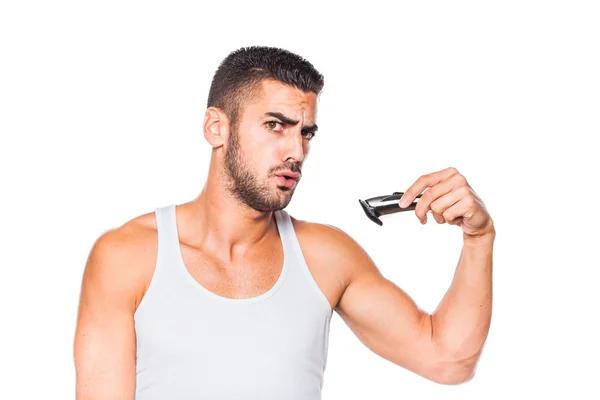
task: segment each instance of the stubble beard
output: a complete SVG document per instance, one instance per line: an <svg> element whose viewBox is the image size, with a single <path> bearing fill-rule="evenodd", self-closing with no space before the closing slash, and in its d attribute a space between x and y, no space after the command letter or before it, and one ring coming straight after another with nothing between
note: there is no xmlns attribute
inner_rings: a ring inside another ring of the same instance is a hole
<svg viewBox="0 0 600 400"><path fill-rule="evenodd" d="M289 203L293 194L293 190L282 186L271 187L268 181L262 184L259 181L257 177L245 161L240 146L238 134L232 129L230 133L228 146L225 155L223 163L223 170L226 174L225 185L226 190L233 196L241 202L251 208L261 212L269 212L284 209Z"/></svg>

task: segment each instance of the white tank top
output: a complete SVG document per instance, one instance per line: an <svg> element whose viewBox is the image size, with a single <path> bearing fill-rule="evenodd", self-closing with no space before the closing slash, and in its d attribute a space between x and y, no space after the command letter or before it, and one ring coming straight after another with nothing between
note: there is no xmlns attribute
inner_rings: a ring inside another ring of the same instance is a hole
<svg viewBox="0 0 600 400"><path fill-rule="evenodd" d="M304 258L289 215L284 209L274 213L284 252L282 273L270 290L256 297L239 299L226 298L204 288L186 269L181 253L176 220L176 205L155 208L158 233L158 253L156 266L149 287L134 315L137 347L135 400L194 399L261 399L320 400L326 363L332 310L329 302L311 275Z"/></svg>

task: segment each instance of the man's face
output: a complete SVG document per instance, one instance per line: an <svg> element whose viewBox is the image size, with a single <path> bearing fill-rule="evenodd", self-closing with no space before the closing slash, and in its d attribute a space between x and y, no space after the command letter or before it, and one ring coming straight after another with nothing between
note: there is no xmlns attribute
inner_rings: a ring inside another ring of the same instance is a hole
<svg viewBox="0 0 600 400"><path fill-rule="evenodd" d="M262 87L252 99L243 104L237 127L232 126L224 160L224 170L227 175L227 190L248 206L262 212L276 211L285 208L289 203L297 185L276 175L290 171L301 174L302 163L309 152L310 141L316 128L315 120L317 96L311 92L307 93L276 81L267 80L262 82Z"/></svg>

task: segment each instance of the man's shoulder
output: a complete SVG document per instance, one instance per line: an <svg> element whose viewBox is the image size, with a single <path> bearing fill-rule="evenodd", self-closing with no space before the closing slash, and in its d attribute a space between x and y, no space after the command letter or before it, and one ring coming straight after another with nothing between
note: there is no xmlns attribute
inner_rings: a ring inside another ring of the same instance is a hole
<svg viewBox="0 0 600 400"><path fill-rule="evenodd" d="M100 234L93 244L86 266L86 275L91 279L93 284L112 287L116 295L128 296L136 309L152 276L157 258L158 245L158 237L154 211L131 218L121 225L109 229Z"/></svg>
<svg viewBox="0 0 600 400"><path fill-rule="evenodd" d="M303 237L303 240L310 241L311 245L328 248L331 251L341 250L344 251L349 251L356 247L358 244L351 235L335 225L298 219L291 216L290 215L296 234Z"/></svg>
<svg viewBox="0 0 600 400"><path fill-rule="evenodd" d="M363 262L368 255L362 246L348 233L342 229L332 224L323 223L301 220L291 217L296 233L303 249L303 252L316 262L321 263L337 270L340 275L348 277L361 268Z"/></svg>
<svg viewBox="0 0 600 400"><path fill-rule="evenodd" d="M151 247L156 245L157 231L154 212L149 212L135 217L125 222L119 226L111 228L103 232L96 240L93 246L93 250L105 257L126 258L139 256L142 251L149 246Z"/></svg>

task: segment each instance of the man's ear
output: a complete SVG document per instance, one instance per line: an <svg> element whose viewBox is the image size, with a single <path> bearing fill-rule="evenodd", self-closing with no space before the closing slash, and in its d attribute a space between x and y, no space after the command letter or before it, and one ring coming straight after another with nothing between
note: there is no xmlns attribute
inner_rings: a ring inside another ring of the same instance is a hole
<svg viewBox="0 0 600 400"><path fill-rule="evenodd" d="M223 111L216 107L210 107L206 109L203 128L203 132L206 139L213 148L221 147L226 141L229 134L229 120Z"/></svg>

